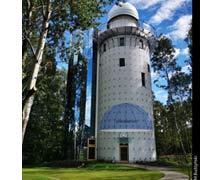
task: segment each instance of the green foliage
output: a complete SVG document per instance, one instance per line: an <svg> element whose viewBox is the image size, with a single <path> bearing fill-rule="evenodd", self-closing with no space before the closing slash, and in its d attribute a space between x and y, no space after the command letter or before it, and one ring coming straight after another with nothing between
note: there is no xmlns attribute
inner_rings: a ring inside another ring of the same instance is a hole
<svg viewBox="0 0 200 180"><path fill-rule="evenodd" d="M163 78L165 81L165 83L160 84L160 81L159 83L157 78L154 82L158 87L168 91L168 103L171 103L172 101L171 86L172 86L170 82L170 74L172 74L175 72L180 70L181 68L177 65L176 60L174 57L175 50L172 44L172 41L169 39L165 37L160 37L160 39L159 39L151 60L152 66L154 70L155 73L155 71L159 74L159 78Z"/></svg>
<svg viewBox="0 0 200 180"><path fill-rule="evenodd" d="M23 0L22 5L22 44L23 48L22 57L23 74L22 72L23 80L23 116L22 120L23 132L23 140L25 134L27 125L29 120L31 108L32 108L35 93L38 88L36 88L36 84L42 64L43 62L48 60L49 56L51 62L55 62L55 58L59 56L61 60L68 62L70 57L72 56L72 53L80 51L81 41L77 41L76 43L67 42L66 33L70 35L77 30L83 30L91 28L97 26L96 19L101 17L105 13L104 9L106 5L112 3L113 0L109 1L103 0L99 1L83 0L75 0L71 1L65 0L57 0L53 1L49 0L29 0L27 1ZM73 81L68 81L67 79L68 83L68 87L73 87ZM70 115L74 111L69 111L67 122L69 118L71 119ZM65 130L69 131L68 130L68 125L66 125ZM77 34L77 37L82 37L81 34ZM64 108L71 108L73 105ZM72 137L74 136L70 134L66 134Z"/></svg>
<svg viewBox="0 0 200 180"><path fill-rule="evenodd" d="M63 127L64 127L62 119L64 108L64 99L63 99L65 84L66 73L63 71L58 71L54 74L51 69L48 68L43 76L39 79L38 84L39 93L36 94L35 99L30 117L30 120L27 128L27 132L26 136L24 140L23 149L23 157L24 163L30 163L37 162L50 161L62 158L63 150L62 143L63 145Z"/></svg>
<svg viewBox="0 0 200 180"><path fill-rule="evenodd" d="M155 128L157 148L157 152L159 155L164 154L184 154L185 161L188 162L186 154L191 152L192 147L191 142L192 135L191 130L191 121L192 117L191 108L191 87L190 89L191 81L191 75L180 71L181 69L177 64L174 54L175 51L171 40L165 37L159 37L158 44L153 55L152 60L152 66L157 73L159 74L159 78L162 78L166 81L163 83L159 82L157 78L156 83L161 89L167 90L168 94L167 105L164 105L159 102L154 101L154 108Z"/></svg>
<svg viewBox="0 0 200 180"><path fill-rule="evenodd" d="M191 104L191 99L189 99L183 103L179 103L173 104L176 110L172 111L170 107L173 105L164 105L158 101L154 101L154 115L156 144L157 150L157 154L159 155L174 154L181 154L183 153L180 144L177 130L174 124L174 116L176 116L178 125L180 132L181 137L183 140L183 144L187 153L191 153L192 145L192 130L190 126L191 122L192 113Z"/></svg>
<svg viewBox="0 0 200 180"><path fill-rule="evenodd" d="M189 74L187 74L183 72L177 72L170 78L171 90L171 91L173 98L174 101L182 102L190 97L191 97L191 88L190 86L192 82L191 79L191 75Z"/></svg>

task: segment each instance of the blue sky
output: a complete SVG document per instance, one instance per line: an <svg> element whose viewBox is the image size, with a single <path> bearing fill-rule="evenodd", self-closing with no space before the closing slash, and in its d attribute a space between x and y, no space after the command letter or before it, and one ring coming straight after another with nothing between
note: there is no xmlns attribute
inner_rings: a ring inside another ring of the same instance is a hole
<svg viewBox="0 0 200 180"><path fill-rule="evenodd" d="M178 64L182 67L182 71L188 72L188 66L184 62L188 57L188 50L187 45L184 40L188 31L189 27L192 17L192 0L126 0L135 6L138 11L139 19L149 23L156 29L157 35L161 34L165 35L171 39L176 50L175 55L177 59ZM90 120L91 94L91 82L92 64L91 60L89 61L88 76L87 94L86 115L86 124L90 125L89 124ZM152 83L152 87L157 100L162 101L160 102L165 103L167 98L167 93L161 89L157 87ZM105 24L107 21L107 13L98 21L102 23L100 24ZM158 75L151 69L152 82ZM114 4L110 5L112 6L107 6L106 9L108 12ZM160 79L160 82L163 83L163 79Z"/></svg>

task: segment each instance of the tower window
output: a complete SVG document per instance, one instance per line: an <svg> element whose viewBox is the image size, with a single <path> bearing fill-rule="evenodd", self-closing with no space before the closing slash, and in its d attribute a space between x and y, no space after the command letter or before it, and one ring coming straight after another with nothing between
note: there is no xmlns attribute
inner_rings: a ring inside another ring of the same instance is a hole
<svg viewBox="0 0 200 180"><path fill-rule="evenodd" d="M145 73L142 72L141 74L142 82L142 86L146 87L145 86Z"/></svg>
<svg viewBox="0 0 200 180"><path fill-rule="evenodd" d="M103 46L103 50L105 53L106 49L106 44L104 44Z"/></svg>
<svg viewBox="0 0 200 180"><path fill-rule="evenodd" d="M141 39L139 42L139 46L142 50L143 48L143 41Z"/></svg>
<svg viewBox="0 0 200 180"><path fill-rule="evenodd" d="M119 46L125 46L125 38L123 36L121 39L120 37Z"/></svg>
<svg viewBox="0 0 200 180"><path fill-rule="evenodd" d="M150 72L150 65L148 63L147 66L148 72Z"/></svg>
<svg viewBox="0 0 200 180"><path fill-rule="evenodd" d="M120 67L125 66L125 58L120 58L119 61L119 65Z"/></svg>

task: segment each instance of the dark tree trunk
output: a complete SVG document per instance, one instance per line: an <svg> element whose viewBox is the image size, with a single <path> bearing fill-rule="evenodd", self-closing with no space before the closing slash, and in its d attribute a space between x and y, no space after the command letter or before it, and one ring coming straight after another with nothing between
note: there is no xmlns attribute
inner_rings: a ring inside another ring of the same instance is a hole
<svg viewBox="0 0 200 180"><path fill-rule="evenodd" d="M65 113L64 117L65 129L65 135L64 154L64 159L71 159L73 156L73 150L72 152L73 146L73 130L75 127L75 113L74 115L75 109L75 99L76 93L75 80L74 63L73 58L72 56L69 60L68 67L67 81L66 98Z"/></svg>

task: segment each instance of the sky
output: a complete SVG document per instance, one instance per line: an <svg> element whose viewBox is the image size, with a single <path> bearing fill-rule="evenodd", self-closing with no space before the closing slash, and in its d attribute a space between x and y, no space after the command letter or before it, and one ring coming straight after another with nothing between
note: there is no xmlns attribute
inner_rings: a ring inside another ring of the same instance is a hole
<svg viewBox="0 0 200 180"><path fill-rule="evenodd" d="M138 11L139 19L144 21L150 24L155 28L157 35L163 34L171 39L173 44L175 48L175 57L177 60L178 64L182 67L182 71L189 72L188 66L184 61L189 58L188 52L188 48L186 43L184 40L187 34L190 24L192 17L192 0L126 0L135 6ZM92 64L92 59L89 60L88 73L87 91L86 114L86 124L89 125L90 123L91 94ZM152 89L154 93L157 100L165 104L167 99L167 92L155 86L153 82L159 75L151 69L152 85ZM101 18L98 21L105 26L107 20L107 13ZM114 4L106 7L107 12L111 9ZM161 79L158 80L161 83L165 82ZM91 44L91 39L89 40Z"/></svg>

